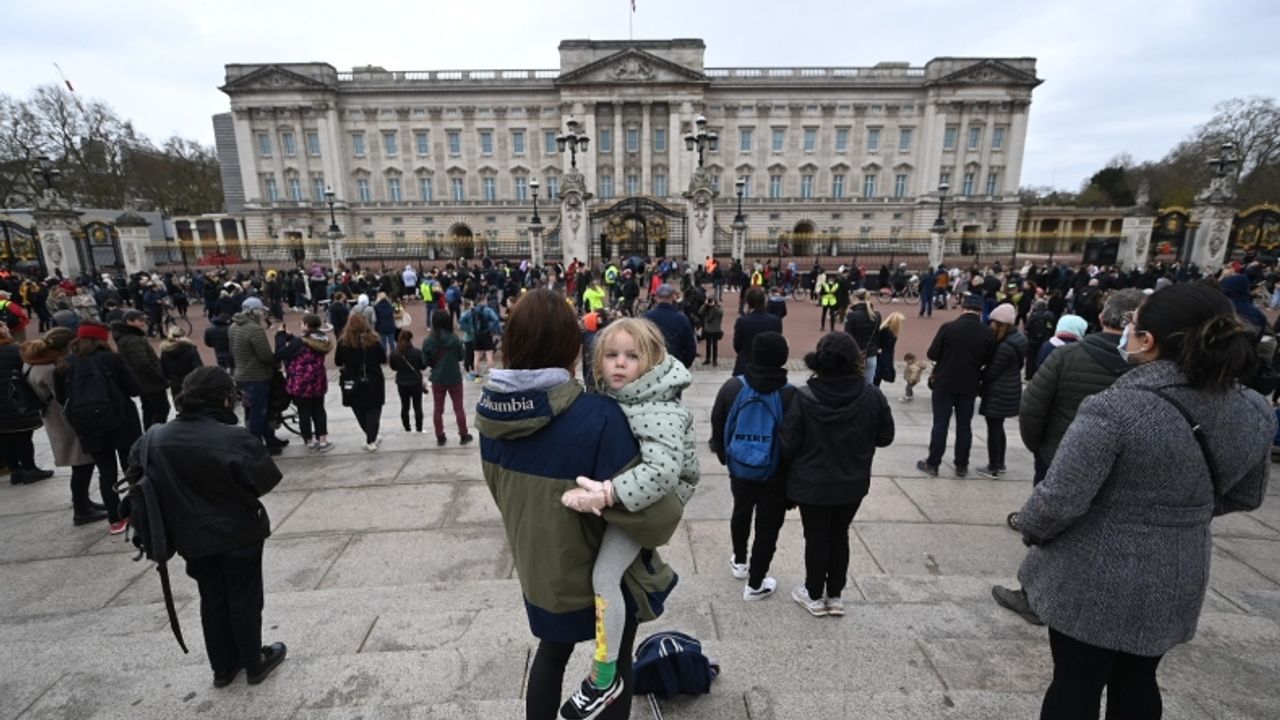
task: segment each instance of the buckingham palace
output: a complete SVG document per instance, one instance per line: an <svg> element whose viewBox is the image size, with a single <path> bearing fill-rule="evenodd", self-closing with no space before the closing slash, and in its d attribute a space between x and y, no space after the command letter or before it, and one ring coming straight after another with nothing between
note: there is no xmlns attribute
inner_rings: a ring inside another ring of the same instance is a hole
<svg viewBox="0 0 1280 720"><path fill-rule="evenodd" d="M787 242L788 255L824 254L843 240L921 237L943 215L958 237L1011 236L1017 229L1019 184L1032 91L1040 83L1033 58L935 58L922 65L885 61L868 67L705 67L703 40L561 41L558 69L395 70L365 65L344 73L325 63L228 64L223 89L230 99L230 113L214 117L229 212L244 219L242 233L252 241L310 256L332 229L349 255L374 246L415 256L450 257L500 254L592 259L628 254L689 257L742 252L736 241L760 247Z"/></svg>

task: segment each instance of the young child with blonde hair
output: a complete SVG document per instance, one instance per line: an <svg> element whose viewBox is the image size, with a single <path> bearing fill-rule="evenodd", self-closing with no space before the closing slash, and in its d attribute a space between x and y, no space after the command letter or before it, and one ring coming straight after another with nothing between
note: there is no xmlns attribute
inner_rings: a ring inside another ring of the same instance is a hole
<svg viewBox="0 0 1280 720"><path fill-rule="evenodd" d="M911 402L914 398L914 388L920 381L924 373L928 368L925 362L917 357L914 353L906 353L903 358L905 363L904 375L904 379L906 383L905 395L900 400L904 402Z"/></svg>
<svg viewBox="0 0 1280 720"><path fill-rule="evenodd" d="M602 392L617 400L640 447L640 463L604 482L579 476L578 487L565 492L561 502L574 510L599 514L604 508L616 505L634 513L659 503L677 501L681 507L691 498L699 478L691 412L679 402L679 395L692 381L686 366L667 353L662 334L652 322L638 318L622 318L603 328L595 339L592 358L593 380ZM668 541L678 522L678 512L672 522L663 521L663 527L645 528L645 538L635 537L616 527L607 525L593 571L596 612L596 645L592 673L561 708L561 718L592 719L622 693L622 681L616 672L618 645L625 626L625 604L622 593L622 576L643 548L654 548Z"/></svg>

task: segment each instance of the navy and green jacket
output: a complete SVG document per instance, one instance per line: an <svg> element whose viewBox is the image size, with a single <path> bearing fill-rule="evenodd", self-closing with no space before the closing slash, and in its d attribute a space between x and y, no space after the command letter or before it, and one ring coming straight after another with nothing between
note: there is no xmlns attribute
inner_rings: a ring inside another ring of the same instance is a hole
<svg viewBox="0 0 1280 720"><path fill-rule="evenodd" d="M494 369L476 408L484 479L499 509L520 582L532 633L538 638L567 643L583 642L594 637L595 616L592 571L607 522L621 527L642 542L646 526L661 525L683 509L674 495L637 513L606 508L603 518L565 508L559 499L579 475L603 480L614 476L639 462L639 450L625 417L616 403L603 395L586 394L564 369L517 370ZM627 608L642 622L660 617L666 597L679 579L654 550L643 550L623 577Z"/></svg>

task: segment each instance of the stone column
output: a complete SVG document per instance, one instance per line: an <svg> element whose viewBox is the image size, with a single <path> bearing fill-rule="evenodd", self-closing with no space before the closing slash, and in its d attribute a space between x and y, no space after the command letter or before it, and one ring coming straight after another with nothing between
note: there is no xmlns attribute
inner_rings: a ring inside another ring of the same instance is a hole
<svg viewBox="0 0 1280 720"><path fill-rule="evenodd" d="M528 228L530 235L530 249L531 259L533 266L539 268L543 267L544 261L544 254L543 239L542 235L544 227L542 223L531 223Z"/></svg>
<svg viewBox="0 0 1280 720"><path fill-rule="evenodd" d="M222 251L225 247L225 237L220 218L214 220L215 235L217 247L217 250ZM196 248L199 253L201 248Z"/></svg>
<svg viewBox="0 0 1280 720"><path fill-rule="evenodd" d="M32 214L34 226L39 235L43 253L49 272L60 271L64 277L74 277L88 270L81 263L76 248L73 233L79 231L82 213L73 209L54 191L46 191L37 202Z"/></svg>
<svg viewBox="0 0 1280 720"><path fill-rule="evenodd" d="M577 257L584 262L589 262L589 247L590 241L587 202L592 195L586 190L585 179L582 173L569 169L562 178L560 189L561 211L560 235L562 244L563 257L567 260Z"/></svg>
<svg viewBox="0 0 1280 720"><path fill-rule="evenodd" d="M685 259L701 259L713 253L715 221L714 197L709 174L702 168L696 168L687 191L683 194L687 202L687 214L689 219L686 254Z"/></svg>
<svg viewBox="0 0 1280 720"><path fill-rule="evenodd" d="M1135 208L1133 213L1124 216L1122 228L1122 235L1117 257L1117 262L1123 270L1144 266L1149 260L1149 254L1155 216L1148 208Z"/></svg>
<svg viewBox="0 0 1280 720"><path fill-rule="evenodd" d="M743 262L745 267L745 236L748 225L744 222L735 222L732 224L733 242L731 254L731 259Z"/></svg>
<svg viewBox="0 0 1280 720"><path fill-rule="evenodd" d="M150 235L148 229L150 222L132 210L127 210L115 219L114 226L117 230L125 267L126 274L131 276L135 273L154 269L155 263L154 253L149 252ZM188 265L185 253L182 257L184 268ZM179 246L181 251L181 241L177 240Z"/></svg>
<svg viewBox="0 0 1280 720"><path fill-rule="evenodd" d="M190 229L193 246L197 254L201 253L202 241L197 219L193 217L189 222Z"/></svg>
<svg viewBox="0 0 1280 720"><path fill-rule="evenodd" d="M623 103L616 101L613 105L613 138L614 194L615 198L623 196L625 192L626 164L625 141L623 122Z"/></svg>
<svg viewBox="0 0 1280 720"><path fill-rule="evenodd" d="M652 159L652 131L650 121L650 116L652 109L652 102L646 101L641 104L641 116L642 120L640 132L641 164L641 194L653 195L651 167Z"/></svg>
<svg viewBox="0 0 1280 720"><path fill-rule="evenodd" d="M1190 253L1185 255L1206 274L1215 273L1225 262L1230 232L1236 213L1235 204L1237 197L1233 181L1227 174L1220 171L1205 190L1197 195L1191 213L1191 226L1199 229L1187 239L1191 244Z"/></svg>

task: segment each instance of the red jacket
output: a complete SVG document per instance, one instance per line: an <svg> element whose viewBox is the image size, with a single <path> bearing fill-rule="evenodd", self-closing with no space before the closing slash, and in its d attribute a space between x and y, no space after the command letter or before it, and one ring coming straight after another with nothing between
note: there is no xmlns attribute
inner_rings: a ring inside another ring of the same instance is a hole
<svg viewBox="0 0 1280 720"><path fill-rule="evenodd" d="M22 332L30 322L30 317L20 304L9 299L0 299L0 309L8 308L9 312L18 319L17 325L10 328L17 332Z"/></svg>

